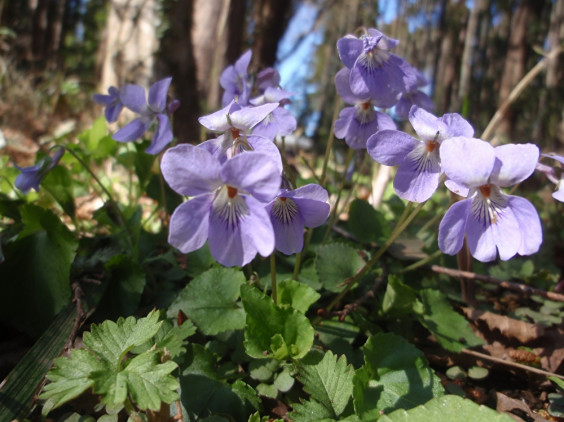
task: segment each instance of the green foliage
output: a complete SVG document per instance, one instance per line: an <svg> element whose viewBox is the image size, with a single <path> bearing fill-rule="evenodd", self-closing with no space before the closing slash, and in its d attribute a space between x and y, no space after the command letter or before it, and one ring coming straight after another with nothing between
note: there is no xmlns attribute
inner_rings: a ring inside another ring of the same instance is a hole
<svg viewBox="0 0 564 422"><path fill-rule="evenodd" d="M349 404L352 398L354 369L347 362L344 356L338 357L329 351L325 353L321 361L309 364L305 358L298 367L298 378L304 385L304 390L311 396L311 400L294 405L295 412L293 419L297 421L318 420L324 419L333 420L341 420Z"/></svg>
<svg viewBox="0 0 564 422"><path fill-rule="evenodd" d="M379 333L369 338L363 348L365 365L356 371L353 380L354 384L353 395L356 414L363 420L376 420L382 412L389 413L397 409L409 409L424 403L433 398L442 396L444 391L439 379L429 367L423 353L407 342L403 338L391 333Z"/></svg>
<svg viewBox="0 0 564 422"><path fill-rule="evenodd" d="M321 245L316 248L317 256L315 264L320 283L322 284L324 288L332 292L340 292L343 288L343 283L347 278L355 275L363 266L364 262L355 249L342 243L330 243L332 244Z"/></svg>
<svg viewBox="0 0 564 422"><path fill-rule="evenodd" d="M360 241L364 243L375 242L380 244L384 243L390 234L390 226L383 214L376 210L367 201L356 199L351 202L349 209L349 217L347 221L347 227L355 236Z"/></svg>
<svg viewBox="0 0 564 422"><path fill-rule="evenodd" d="M0 279L2 283L2 294L0 294L0 319L35 336L42 332L71 298L71 292L69 280L71 265L75 255L78 242L64 224L51 212L51 211L30 204L19 207L19 211L24 228L21 232L4 243L5 262L0 266Z"/></svg>
<svg viewBox="0 0 564 422"><path fill-rule="evenodd" d="M278 305L286 305L300 312L305 313L313 303L314 303L322 296L313 289L305 284L292 280L286 280L278 283L278 292L277 297Z"/></svg>
<svg viewBox="0 0 564 422"><path fill-rule="evenodd" d="M194 279L183 289L168 310L168 316L176 316L178 310L182 310L196 325L205 335L214 335L225 331L244 328L245 322L245 313L238 303L240 286L245 283L245 276L238 270L225 268L212 268Z"/></svg>
<svg viewBox="0 0 564 422"><path fill-rule="evenodd" d="M241 296L246 315L245 338L245 349L249 356L259 359L272 358L279 360L298 359L306 355L313 345L313 329L308 319L300 312L288 307L278 307L271 299L254 287L244 284L241 287Z"/></svg>
<svg viewBox="0 0 564 422"><path fill-rule="evenodd" d="M133 356L129 355L135 347L140 346L152 339L160 329L159 313L153 310L148 316L137 320L133 316L126 319L121 318L116 322L106 321L99 325L93 325L91 331L84 334L83 338L86 349L76 349L71 351L70 357L62 357L55 360L55 366L46 377L52 382L46 386L40 398L49 400L49 405L44 408L44 414L78 396L89 388L96 394L102 395L102 402L111 408L126 404L130 397L140 410L159 410L162 402L170 403L177 399L178 381L170 374L178 365L171 361L161 362L161 354L159 349L151 348Z"/></svg>
<svg viewBox="0 0 564 422"><path fill-rule="evenodd" d="M485 406L477 404L470 400L454 395L445 395L445 396L434 398L426 403L409 410L400 409L388 415L384 415L377 420L384 422L427 422L446 421L469 422L481 421L496 422L510 422L514 420L507 415L498 413L494 410Z"/></svg>

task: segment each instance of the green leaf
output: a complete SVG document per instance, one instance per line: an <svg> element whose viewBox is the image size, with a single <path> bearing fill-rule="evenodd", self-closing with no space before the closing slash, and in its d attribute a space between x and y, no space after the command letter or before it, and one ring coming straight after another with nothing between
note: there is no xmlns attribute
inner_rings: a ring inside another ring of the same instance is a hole
<svg viewBox="0 0 564 422"><path fill-rule="evenodd" d="M51 382L45 386L43 392L39 397L40 399L51 400L48 410L52 410L73 399L80 395L94 384L93 380L89 378L90 374L95 371L100 371L104 369L104 364L88 351L85 349L75 349L70 351L70 357L61 357L56 359L54 363L55 367L48 372L47 379ZM44 411L44 417L48 413Z"/></svg>
<svg viewBox="0 0 564 422"><path fill-rule="evenodd" d="M126 319L120 318L117 322L109 321L105 321L100 325L93 324L90 332L85 332L83 336L84 344L97 356L103 361L107 361L112 368L118 368L124 355L134 347L139 346L151 339L158 331L162 323L159 320L159 313L153 309L146 317L136 320L133 316Z"/></svg>
<svg viewBox="0 0 564 422"><path fill-rule="evenodd" d="M307 311L311 305L319 299L321 295L307 285L294 280L287 280L279 282L278 286L278 292L277 297L278 305L288 305L292 308L303 313Z"/></svg>
<svg viewBox="0 0 564 422"><path fill-rule="evenodd" d="M347 278L353 276L364 266L364 262L355 249L347 245L340 243L331 243L333 244L321 245L316 248L317 256L315 264L319 279L324 288L332 292L339 292L344 288L343 284Z"/></svg>
<svg viewBox="0 0 564 422"><path fill-rule="evenodd" d="M341 416L348 404L352 396L353 386L352 380L354 374L354 370L351 365L347 365L346 357L342 356L338 359L332 352L328 351L318 363L311 365L307 364L302 361L298 369L298 378L304 385L304 390L311 395L312 401L317 401L323 406L324 410L318 415L313 415L316 417L329 417L333 419L337 419Z"/></svg>
<svg viewBox="0 0 564 422"><path fill-rule="evenodd" d="M441 346L447 350L454 352L459 352L465 348L483 344L484 342L478 337L474 333L467 320L462 316L453 310L451 305L445 295L437 290L425 289L420 292L421 298L425 308L423 314L418 314L419 320L435 337Z"/></svg>
<svg viewBox="0 0 564 422"><path fill-rule="evenodd" d="M186 320L181 326L175 326L168 320L164 320L163 324L155 337L156 345L157 348L167 350L171 358L175 358L185 351L183 347L183 341L188 337L196 333L196 328L190 320Z"/></svg>
<svg viewBox="0 0 564 422"><path fill-rule="evenodd" d="M513 422L512 418L505 414L501 414L492 409L456 395L445 395L445 396L432 399L425 404L406 411L402 409L396 411L388 415L384 415L377 420L380 422L430 422L445 421L468 422L484 421L493 422Z"/></svg>
<svg viewBox="0 0 564 422"><path fill-rule="evenodd" d="M548 376L548 379L557 385L560 389L564 391L564 380L561 379L554 376Z"/></svg>
<svg viewBox="0 0 564 422"><path fill-rule="evenodd" d="M245 278L242 272L234 269L226 268L212 268L191 281L180 293L168 310L167 315L175 317L178 310L182 310L196 325L205 335L214 335L229 330L242 329L245 324L245 313L237 303L240 286L245 283Z"/></svg>
<svg viewBox="0 0 564 422"><path fill-rule="evenodd" d="M397 317L407 315L413 313L413 306L417 301L416 293L412 288L404 284L398 276L391 275L388 280L385 294L382 301L381 312L384 315Z"/></svg>
<svg viewBox="0 0 564 422"><path fill-rule="evenodd" d="M128 394L132 397L134 403L142 410L159 410L162 402L169 404L178 399L177 390L179 386L178 381L169 374L177 368L177 364L170 360L161 364L159 350L150 350L133 358L123 370L109 377L107 371L97 371L91 374L94 384L94 392L98 394L105 394L102 402L110 407L114 407L124 402Z"/></svg>
<svg viewBox="0 0 564 422"><path fill-rule="evenodd" d="M50 211L34 205L25 205L19 208L25 228L14 241L4 243L4 251L5 260L0 266L0 287L2 291L0 298L0 320L8 323L34 336L41 334L48 326L58 313L71 299L70 276L70 267L75 255L78 242L62 222Z"/></svg>
<svg viewBox="0 0 564 422"><path fill-rule="evenodd" d="M366 201L360 199L356 199L351 202L349 213L349 217L347 223L348 230L355 235L356 238L362 242L367 243L371 242L382 243L389 237L390 232L390 225L386 220L383 214L376 210Z"/></svg>
<svg viewBox="0 0 564 422"><path fill-rule="evenodd" d="M244 343L247 354L252 357L259 359L266 358L273 358L280 360L291 358L298 359L304 356L312 348L314 331L308 319L301 313L290 308L280 308L273 303L272 299L254 287L244 284L241 287L241 296L246 315L245 339Z"/></svg>
<svg viewBox="0 0 564 422"><path fill-rule="evenodd" d="M356 371L353 381L354 385L353 394L356 414L364 420L374 420L378 418L381 411L388 413L397 409L408 409L424 403L432 398L441 396L444 392L439 379L429 367L423 353L407 342L402 337L389 333L379 333L369 338L363 348L365 360L365 366Z"/></svg>
<svg viewBox="0 0 564 422"><path fill-rule="evenodd" d="M292 421L297 422L331 422L336 421L329 409L319 402L313 400L309 401L305 401L301 403L293 403L294 412L292 412Z"/></svg>

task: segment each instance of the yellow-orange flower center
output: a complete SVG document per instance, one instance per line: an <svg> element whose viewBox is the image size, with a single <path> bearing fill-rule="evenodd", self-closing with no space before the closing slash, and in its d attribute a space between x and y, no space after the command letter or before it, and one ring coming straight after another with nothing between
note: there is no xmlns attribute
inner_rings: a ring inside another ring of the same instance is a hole
<svg viewBox="0 0 564 422"><path fill-rule="evenodd" d="M440 144L436 141L432 140L433 141L427 141L426 144L426 148L429 153L433 152L438 146Z"/></svg>
<svg viewBox="0 0 564 422"><path fill-rule="evenodd" d="M368 110L371 105L371 103L369 102L365 102L361 104L363 105L362 106L363 110Z"/></svg>
<svg viewBox="0 0 564 422"><path fill-rule="evenodd" d="M489 198L491 195L491 186L490 184L486 184L479 187L479 189L481 193L484 198Z"/></svg>
<svg viewBox="0 0 564 422"><path fill-rule="evenodd" d="M232 127L230 128L232 136L234 140L240 137L240 130L236 128Z"/></svg>

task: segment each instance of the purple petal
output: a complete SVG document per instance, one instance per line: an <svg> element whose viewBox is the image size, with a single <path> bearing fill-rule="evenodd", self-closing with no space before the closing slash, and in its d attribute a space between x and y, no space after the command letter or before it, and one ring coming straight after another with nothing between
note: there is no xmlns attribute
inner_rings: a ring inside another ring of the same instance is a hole
<svg viewBox="0 0 564 422"><path fill-rule="evenodd" d="M349 86L352 93L356 96L361 98L365 98L374 97L371 92L369 87L365 81L363 76L358 67L355 66L351 68L349 79Z"/></svg>
<svg viewBox="0 0 564 422"><path fill-rule="evenodd" d="M409 121L420 139L425 141L428 140L433 140L442 128L444 131L444 126L439 124L439 119L435 116L422 108L413 105L409 113Z"/></svg>
<svg viewBox="0 0 564 422"><path fill-rule="evenodd" d="M272 158L273 162L277 164L277 171L281 174L283 169L282 160L280 152L277 146L270 140L260 136L252 135L247 137L247 139L253 150L251 151L264 154Z"/></svg>
<svg viewBox="0 0 564 422"><path fill-rule="evenodd" d="M454 255L460 251L462 247L466 230L467 221L473 199L467 199L455 203L448 209L439 226L438 244L440 249L445 253L450 255Z"/></svg>
<svg viewBox="0 0 564 422"><path fill-rule="evenodd" d="M519 229L521 233L521 242L517 251L521 255L530 255L538 252L542 243L543 237L539 215L533 205L527 200L523 198L515 196L508 196L508 206L512 211L519 225Z"/></svg>
<svg viewBox="0 0 564 422"><path fill-rule="evenodd" d="M150 87L148 95L148 103L151 108L154 112L160 113L164 111L166 107L167 97L168 91L173 77L168 77L156 82Z"/></svg>
<svg viewBox="0 0 564 422"><path fill-rule="evenodd" d="M394 189L400 197L409 201L419 203L425 202L429 199L439 186L440 172L441 167L438 161L427 160L427 165L421 165L421 161L417 161L406 159L399 166L394 179ZM420 160L426 160L424 157Z"/></svg>
<svg viewBox="0 0 564 422"><path fill-rule="evenodd" d="M270 214L274 233L275 235L275 246L277 250L287 255L291 255L299 252L303 249L304 237L304 225L299 214L295 216L294 220L290 223L285 223Z"/></svg>
<svg viewBox="0 0 564 422"><path fill-rule="evenodd" d="M188 196L192 196L204 194L212 192L218 188L221 184L220 173L220 164L208 151L188 144L181 144L167 150L163 156L161 163L161 171L165 179L171 188L182 195Z"/></svg>
<svg viewBox="0 0 564 422"><path fill-rule="evenodd" d="M439 138L441 141L448 138L453 137L459 136L471 138L474 134L474 130L470 124L460 115L456 113L451 113L443 115L441 119L445 126L447 130L441 131Z"/></svg>
<svg viewBox="0 0 564 422"><path fill-rule="evenodd" d="M391 166L401 163L404 159L415 147L419 145L419 141L412 137L402 132L393 130L383 130L371 136L367 142L367 150L372 158L379 163Z"/></svg>
<svg viewBox="0 0 564 422"><path fill-rule="evenodd" d="M475 138L457 137L446 139L441 145L440 150L441 166L446 175L456 183L468 187L478 187L487 183L494 167L495 157L494 148L486 142Z"/></svg>
<svg viewBox="0 0 564 422"><path fill-rule="evenodd" d="M236 155L223 164L221 171L221 177L225 184L238 188L248 192L261 202L268 202L274 198L278 192L281 181L281 176L279 170L279 165L271 156L258 152L248 152Z"/></svg>
<svg viewBox="0 0 564 422"><path fill-rule="evenodd" d="M129 84L121 88L120 93L120 101L129 109L137 113L142 114L147 114L148 110L144 88L138 85Z"/></svg>
<svg viewBox="0 0 564 422"><path fill-rule="evenodd" d="M507 144L494 148L496 159L495 165L491 177L491 182L499 186L506 187L516 184L528 178L534 171L539 158L539 150L537 146L533 144Z"/></svg>
<svg viewBox="0 0 564 422"><path fill-rule="evenodd" d="M344 65L349 68L349 69L353 67L356 60L363 50L363 42L357 38L351 35L347 35L337 41L337 47L339 56Z"/></svg>
<svg viewBox="0 0 564 422"><path fill-rule="evenodd" d="M236 72L239 76L247 76L247 70L251 60L252 56L252 50L248 50L240 56L235 63L234 67Z"/></svg>
<svg viewBox="0 0 564 422"><path fill-rule="evenodd" d="M558 161L562 164L564 164L564 157L556 154L554 153L550 153L546 154L541 154L542 156L551 158Z"/></svg>
<svg viewBox="0 0 564 422"><path fill-rule="evenodd" d="M354 118L355 114L355 107L345 107L340 113L338 118L334 124L334 133L337 139L343 139L347 137L347 134L349 130L349 127Z"/></svg>
<svg viewBox="0 0 564 422"><path fill-rule="evenodd" d="M373 38L379 38L378 43L378 47L381 49L390 50L394 48L399 44L399 40L391 38L387 36L378 30L370 27L367 31L369 36Z"/></svg>
<svg viewBox="0 0 564 422"><path fill-rule="evenodd" d="M116 100L116 98L110 95L100 94L94 94L92 97L93 101L100 105L107 107L110 104Z"/></svg>
<svg viewBox="0 0 564 422"><path fill-rule="evenodd" d="M455 194L464 198L466 198L469 196L470 190L465 186L458 184L452 180L448 179L444 181L445 185L449 190Z"/></svg>
<svg viewBox="0 0 564 422"><path fill-rule="evenodd" d="M204 116L198 118L199 123L208 129L214 131L220 132L224 132L228 130L231 126L228 120L227 116L231 111L233 106L236 104L232 100L228 105L220 110L208 115Z"/></svg>
<svg viewBox="0 0 564 422"><path fill-rule="evenodd" d="M224 224L223 220L217 216L213 212L210 214L209 241L210 251L213 257L221 264L228 267L233 266L243 266L250 262L256 255L257 251L254 245L247 238L242 235L240 225L236 225L232 227Z"/></svg>
<svg viewBox="0 0 564 422"><path fill-rule="evenodd" d="M113 135L113 139L119 142L129 142L134 141L141 137L150 127L153 121L154 120L144 117L139 118L135 119L120 129Z"/></svg>
<svg viewBox="0 0 564 422"><path fill-rule="evenodd" d="M496 259L497 255L494 234L489 225L485 225L481 222L472 217L470 212L467 223L467 231L468 247L473 257L482 262L490 262Z"/></svg>
<svg viewBox="0 0 564 422"><path fill-rule="evenodd" d="M296 130L297 126L297 122L295 118L291 112L281 107L276 108L278 109L273 110L272 114L279 128L278 135L283 136L289 135Z"/></svg>
<svg viewBox="0 0 564 422"><path fill-rule="evenodd" d="M246 131L250 131L254 126L260 122L274 110L278 107L278 103L271 103L260 106L243 108L234 112L230 113L230 117L232 126L238 129Z"/></svg>
<svg viewBox="0 0 564 422"><path fill-rule="evenodd" d="M318 227L326 222L330 212L330 205L324 201L307 198L293 198L299 208L299 213L303 221L303 225L312 228Z"/></svg>
<svg viewBox="0 0 564 422"><path fill-rule="evenodd" d="M113 104L108 105L105 110L105 116L108 123L111 123L116 122L123 108L123 104L118 101Z"/></svg>
<svg viewBox="0 0 564 422"><path fill-rule="evenodd" d="M268 87L264 93L264 98L266 103L278 103L291 97L293 94L280 88L272 87Z"/></svg>
<svg viewBox="0 0 564 422"><path fill-rule="evenodd" d="M273 252L275 245L275 237L272 224L268 213L265 208L264 204L259 202L251 197L247 196L245 199L251 213L241 221L241 231L245 240L252 244L259 254L265 257L269 255Z"/></svg>
<svg viewBox="0 0 564 422"><path fill-rule="evenodd" d="M42 180L42 175L40 175L41 166L39 165L23 168L23 169L16 166L21 172L16 178L14 182L15 186L24 193L26 193L32 188L37 191L41 190L39 186Z"/></svg>
<svg viewBox="0 0 564 422"><path fill-rule="evenodd" d="M346 68L343 68L336 74L335 79L335 83L336 89L338 94L344 102L351 105L355 105L356 103L361 102L361 99L357 96L353 94L350 88L350 69ZM368 100L368 97L365 98Z"/></svg>
<svg viewBox="0 0 564 422"><path fill-rule="evenodd" d="M260 91L264 92L267 88L272 87L278 87L280 83L280 75L278 71L272 67L268 67L258 72L256 80L256 84Z"/></svg>
<svg viewBox="0 0 564 422"><path fill-rule="evenodd" d="M150 146L146 149L146 153L154 155L160 152L173 140L173 136L172 129L169 118L166 114L159 113L157 116L159 123L155 132L153 140Z"/></svg>
<svg viewBox="0 0 564 422"><path fill-rule="evenodd" d="M560 181L558 186L559 186L558 190L556 191L552 194L553 198L559 201L564 202L564 176Z"/></svg>
<svg viewBox="0 0 564 422"><path fill-rule="evenodd" d="M198 249L203 246L208 237L209 223L209 216L213 195L211 194L207 194L197 196L183 203L176 208L171 217L170 222L168 242L183 253L187 253Z"/></svg>

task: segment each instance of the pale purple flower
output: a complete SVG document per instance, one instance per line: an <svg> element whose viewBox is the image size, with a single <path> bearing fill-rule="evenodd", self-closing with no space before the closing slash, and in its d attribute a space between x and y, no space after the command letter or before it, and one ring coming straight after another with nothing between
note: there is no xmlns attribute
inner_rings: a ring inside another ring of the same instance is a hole
<svg viewBox="0 0 564 422"><path fill-rule="evenodd" d="M279 106L273 110L261 121L252 129L252 134L262 136L273 141L277 136L286 136L291 134L297 127L297 122L294 116L287 110L282 107L289 102L289 97L293 94L278 88L268 87L262 95L249 101L252 105L258 106L264 104L275 103Z"/></svg>
<svg viewBox="0 0 564 422"><path fill-rule="evenodd" d="M63 147L59 147L52 157L48 155L42 158L36 165L22 168L16 165L14 166L21 172L16 178L14 183L16 187L26 194L32 188L39 192L40 188L40 183L49 171L53 169L59 162L65 151Z"/></svg>
<svg viewBox="0 0 564 422"><path fill-rule="evenodd" d="M555 192L552 193L553 198L559 201L564 202L564 171L560 171L560 178L558 178L556 173L553 167L548 166L539 162L537 165L536 170L542 172L551 182L555 184L557 188ZM558 155L553 153L548 154L541 154L541 156L551 158L563 164L564 164L564 157Z"/></svg>
<svg viewBox="0 0 564 422"><path fill-rule="evenodd" d="M256 80L256 86L261 92L265 92L268 87L276 88L279 86L281 78L279 73L275 68L269 67L258 72Z"/></svg>
<svg viewBox="0 0 564 422"><path fill-rule="evenodd" d="M415 105L429 112L431 112L434 108L433 102L429 96L418 89L429 84L424 76L417 70L417 79L415 84L406 86L406 92L403 93L395 107L395 112L398 117L403 120L407 119L412 106Z"/></svg>
<svg viewBox="0 0 564 422"><path fill-rule="evenodd" d="M119 89L111 85L108 89L108 95L100 94L94 94L93 99L96 103L105 107L105 117L108 123L116 122L123 107L123 105L120 99L120 93Z"/></svg>
<svg viewBox="0 0 564 422"><path fill-rule="evenodd" d="M366 33L359 38L349 34L338 40L337 45L339 56L346 67L351 70L349 79L351 91L357 96L370 98L381 101L393 97L397 100L400 94L406 91L406 87L414 85L417 79L417 70L404 60L389 51L398 45L399 41L388 37L376 29L368 29Z"/></svg>
<svg viewBox="0 0 564 422"><path fill-rule="evenodd" d="M252 86L250 78L248 74L248 68L252 55L252 50L248 50L238 58L234 65L228 66L222 73L220 77L220 85L225 91L222 98L222 105L225 106L235 99L240 105L247 106Z"/></svg>
<svg viewBox="0 0 564 422"><path fill-rule="evenodd" d="M152 142L145 152L151 154L157 154L165 148L173 139L173 135L170 121L167 112L167 94L172 78L168 77L154 83L150 88L147 100L144 88L138 85L129 84L125 86L121 89L120 96L121 102L129 109L140 115L140 116L120 129L113 135L113 139L119 142L132 142L139 138L156 122L157 124Z"/></svg>
<svg viewBox="0 0 564 422"><path fill-rule="evenodd" d="M401 198L414 202L423 202L429 199L439 186L440 175L442 174L440 154L441 143L449 138L457 136L473 137L474 131L470 124L458 114L446 114L439 118L414 105L410 112L409 120L419 138L419 140L401 131L389 130L380 131L368 139L367 149L372 158L379 163L390 166L398 166L394 182L394 189Z"/></svg>
<svg viewBox="0 0 564 422"><path fill-rule="evenodd" d="M262 153L252 152L237 155L222 164L211 154L204 149L186 144L181 144L166 151L161 162L162 174L169 185L178 193L192 198L180 205L171 216L168 242L185 254L198 249L208 240L212 256L221 264L227 266L241 266L250 262L258 253L266 257L274 251L275 241L273 228L265 207L278 193L281 181L281 177L272 158Z"/></svg>
<svg viewBox="0 0 564 422"><path fill-rule="evenodd" d="M521 182L529 177L534 170L539 157L538 146L531 144L508 144L494 148L489 143L475 138L457 137L443 141L440 151L442 165L446 175L458 185L465 186L468 190L468 198L455 203L450 207L440 224L439 231L439 247L446 254L454 255L461 249L466 235L471 254L480 261L487 262L495 260L498 252L501 260L508 260L516 254L529 255L537 252L542 242L542 231L538 213L530 202L524 198L504 194L501 189Z"/></svg>
<svg viewBox="0 0 564 422"><path fill-rule="evenodd" d="M375 105L383 106L382 102L378 102L367 97L360 97L356 95L350 90L349 81L350 70L346 68L339 70L335 78L335 83L337 92L344 102L354 107L346 107L340 112L339 117L335 122L334 127L335 136L340 139L344 138L347 145L354 149L365 149L368 138L380 130L394 130L397 128L391 117L384 113L375 110Z"/></svg>
<svg viewBox="0 0 564 422"><path fill-rule="evenodd" d="M252 129L278 107L278 103L270 103L255 107L242 107L237 103L233 101L222 109L209 115L204 116L199 118L199 122L208 129L221 134L218 137L201 143L198 147L205 149L211 153L222 163L237 153L245 151L249 151L262 152L272 156L277 163L277 168L282 172L282 166L281 157L277 147L272 141L261 136L247 135Z"/></svg>
<svg viewBox="0 0 564 422"><path fill-rule="evenodd" d="M321 225L326 221L330 211L330 207L327 202L328 198L328 192L320 186L315 184L309 184L294 190L282 190L276 198L265 207L269 214L274 229L275 237L275 248L284 254L289 255L300 252L303 247L303 239L304 227L308 227L313 228Z"/></svg>

